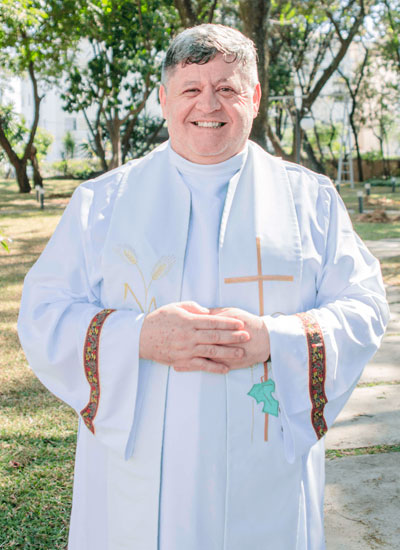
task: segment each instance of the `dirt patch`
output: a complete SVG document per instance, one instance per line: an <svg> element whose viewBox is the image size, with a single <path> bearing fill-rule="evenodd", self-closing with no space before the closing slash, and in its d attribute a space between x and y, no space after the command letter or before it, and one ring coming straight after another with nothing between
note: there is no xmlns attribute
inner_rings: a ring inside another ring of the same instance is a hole
<svg viewBox="0 0 400 550"><path fill-rule="evenodd" d="M357 217L357 221L361 222L382 223L391 223L400 219L400 216L389 216L384 209L376 209L372 212L362 214Z"/></svg>

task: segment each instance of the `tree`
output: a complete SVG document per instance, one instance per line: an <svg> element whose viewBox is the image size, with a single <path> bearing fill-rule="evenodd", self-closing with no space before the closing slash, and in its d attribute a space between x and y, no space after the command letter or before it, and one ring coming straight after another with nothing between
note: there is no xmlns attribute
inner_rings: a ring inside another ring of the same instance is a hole
<svg viewBox="0 0 400 550"><path fill-rule="evenodd" d="M294 128L291 151L287 153L272 126L268 123L267 132L277 154L293 160L299 157L303 138L301 127L301 120L310 114L313 105L329 80L338 68L353 41L358 34L366 16L370 2L362 0L330 1L324 0L318 3L313 0L299 1L274 0L272 4L271 17L276 23L270 38L270 56L272 62L283 58L288 66L293 67L296 82L289 81L286 95L292 95L296 83L300 92L297 103L293 101L289 106Z"/></svg>
<svg viewBox="0 0 400 550"><path fill-rule="evenodd" d="M363 182L364 180L362 160L359 142L359 137L361 117L357 115L360 109L359 101L359 97L362 83L367 74L367 67L370 50L364 46L364 55L362 61L356 69L352 68L351 75L345 73L339 65L338 72L344 82L351 101L349 116L349 120L354 140L356 151L358 171L359 181Z"/></svg>
<svg viewBox="0 0 400 550"><path fill-rule="evenodd" d="M30 132L26 125L25 118L14 112L12 103L5 106L0 106L0 119L5 138L12 150L18 158L22 158L26 148L26 144L30 137ZM43 182L39 167L39 161L46 156L48 150L53 140L53 135L38 126L30 150L30 155L28 159L31 163L33 169L34 185L43 186Z"/></svg>
<svg viewBox="0 0 400 550"><path fill-rule="evenodd" d="M215 13L217 5L217 0L174 0L174 4L180 18L181 23L184 28L195 26L202 23L212 23Z"/></svg>
<svg viewBox="0 0 400 550"><path fill-rule="evenodd" d="M39 121L40 111L40 105L44 95L45 86L54 82L67 64L67 54L76 42L79 29L76 18L79 13L73 0L47 0L43 2L39 0L2 0L0 7L0 65L12 74L22 77L27 74L31 84L33 95L33 115L28 138L25 143L22 151L19 155L7 137L6 130L7 117L4 113L4 108L0 114L0 144L15 170L20 192L26 193L31 189L26 170L28 161L34 157L33 145Z"/></svg>
<svg viewBox="0 0 400 550"><path fill-rule="evenodd" d="M166 48L175 25L178 26L178 19L171 2L158 0L94 0L83 9L83 23L85 30L83 45L90 48L89 60L83 66L77 64L69 71L66 91L62 94L67 112L82 111L88 125L94 151L101 161L103 170L112 169L124 162L128 154L132 136L146 105L147 100L159 81L161 54ZM111 145L111 158L107 159L106 146L108 139Z"/></svg>
<svg viewBox="0 0 400 550"><path fill-rule="evenodd" d="M53 141L53 136L48 132L42 128L38 127L35 136L33 145L31 149L30 161L33 169L33 176L35 188L36 186L43 187L43 179L41 175L39 165L41 160L45 158L47 154L49 148Z"/></svg>
<svg viewBox="0 0 400 550"><path fill-rule="evenodd" d="M269 19L271 8L271 1L263 0L240 0L239 5L239 12L243 25L244 34L253 40L258 53L258 75L262 90L262 93L258 117L254 121L251 136L258 144L265 148L266 146L266 129L268 125L268 107L269 85L269 52L268 43Z"/></svg>
<svg viewBox="0 0 400 550"><path fill-rule="evenodd" d="M383 0L378 11L380 22L379 28L381 29L382 43L382 53L389 65L400 73L400 6L398 0Z"/></svg>
<svg viewBox="0 0 400 550"><path fill-rule="evenodd" d="M387 156L385 152L385 146L388 142L388 138L391 130L395 128L396 122L394 113L399 112L400 102L396 74L388 72L378 49L371 53L371 60L367 67L367 77L363 81L360 90L360 103L358 115L361 124L365 127L370 129L378 141L379 145L380 156L383 162L384 176L390 176L390 169L387 160Z"/></svg>

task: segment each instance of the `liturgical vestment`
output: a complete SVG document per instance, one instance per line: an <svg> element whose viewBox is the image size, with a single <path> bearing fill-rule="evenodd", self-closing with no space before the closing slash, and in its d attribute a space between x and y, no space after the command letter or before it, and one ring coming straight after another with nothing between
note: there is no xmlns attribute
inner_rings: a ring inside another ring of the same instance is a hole
<svg viewBox="0 0 400 550"><path fill-rule="evenodd" d="M45 251L26 277L19 321L19 335L32 370L51 391L73 407L80 415L69 550L206 550L268 550L320 550L324 548L323 521L324 452L323 436L347 401L365 365L379 345L389 315L379 265L353 231L343 203L329 180L304 168L272 157L250 141L244 152L227 164L227 185L217 191L223 193L215 239L215 290L210 307L237 307L262 316L270 334L271 354L269 363L231 371L225 375L207 375L198 386L198 373L176 373L169 367L138 358L139 332L145 315L162 305L190 298L184 276L188 251L192 256L196 189L190 186L190 165L164 144L146 156L78 187ZM165 516L164 492L173 495L175 474L177 488L185 485L178 468L167 467L180 449L167 444L171 428L170 406L177 412L176 395L182 395L182 415L193 419L193 432L198 428L195 421L200 389L206 392L202 402L214 407L223 437L214 448L203 449L192 465L190 483L199 475L194 507L201 511L202 499L209 508L208 492L219 488L219 506L212 519L219 524L216 537L194 513L191 524L175 530L173 545L167 538L174 532L173 515ZM181 383L180 394L171 389Z"/></svg>

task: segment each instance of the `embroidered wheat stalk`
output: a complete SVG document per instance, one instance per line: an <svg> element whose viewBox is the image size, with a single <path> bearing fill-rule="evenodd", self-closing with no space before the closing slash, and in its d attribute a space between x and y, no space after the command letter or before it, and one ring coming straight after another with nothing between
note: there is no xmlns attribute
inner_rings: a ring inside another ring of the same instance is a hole
<svg viewBox="0 0 400 550"><path fill-rule="evenodd" d="M167 274L170 270L175 260L172 256L164 256L156 263L153 269L151 279L152 277L152 281L150 282L158 280Z"/></svg>
<svg viewBox="0 0 400 550"><path fill-rule="evenodd" d="M128 261L133 265L137 265L138 264L138 260L134 250L125 248L123 251L123 252Z"/></svg>
<svg viewBox="0 0 400 550"><path fill-rule="evenodd" d="M125 283L125 290L124 299L126 299L128 291L129 290L142 312L147 310L148 314L152 308L156 310L156 301L154 295L152 298L147 309L147 307L149 290L154 280L157 281L166 275L170 270L175 261L174 256L164 256L159 260L156 263L153 268L151 275L151 279L148 285L147 285L142 271L140 267L138 258L134 250L130 248L124 248L123 253L125 257L131 265L135 266L141 277L143 284L145 296L145 303L144 308L135 294L127 283Z"/></svg>

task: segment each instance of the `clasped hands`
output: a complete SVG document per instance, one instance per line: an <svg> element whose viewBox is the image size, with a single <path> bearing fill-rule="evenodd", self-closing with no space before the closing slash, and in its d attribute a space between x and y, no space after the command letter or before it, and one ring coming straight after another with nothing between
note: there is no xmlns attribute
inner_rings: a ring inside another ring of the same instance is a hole
<svg viewBox="0 0 400 550"><path fill-rule="evenodd" d="M270 353L269 336L267 328L261 318L238 308L225 308L207 309L194 302L178 302L161 307L147 315L144 320L140 336L140 348L139 353L141 358L172 366L176 371L185 372L201 370L214 373L225 374L230 370L245 368L267 360Z"/></svg>

